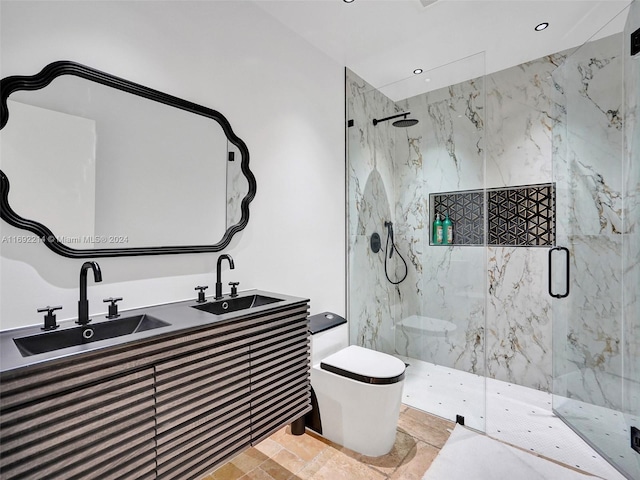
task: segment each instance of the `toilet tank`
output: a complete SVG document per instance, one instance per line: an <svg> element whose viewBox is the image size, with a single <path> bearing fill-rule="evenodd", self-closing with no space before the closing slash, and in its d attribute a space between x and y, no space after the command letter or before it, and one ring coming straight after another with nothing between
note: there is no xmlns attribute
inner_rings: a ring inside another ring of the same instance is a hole
<svg viewBox="0 0 640 480"><path fill-rule="evenodd" d="M309 317L309 330L311 334L311 356L312 366L317 364L326 357L348 346L348 325L346 319L338 315L331 312L325 312Z"/></svg>

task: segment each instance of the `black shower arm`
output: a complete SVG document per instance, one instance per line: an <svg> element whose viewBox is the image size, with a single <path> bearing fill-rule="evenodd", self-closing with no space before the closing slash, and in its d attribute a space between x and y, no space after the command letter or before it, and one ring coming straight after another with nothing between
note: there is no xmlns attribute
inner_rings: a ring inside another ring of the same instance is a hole
<svg viewBox="0 0 640 480"><path fill-rule="evenodd" d="M406 118L412 112L406 112L380 119L373 119L373 124L374 126L381 122L387 121L395 118L404 117Z"/></svg>

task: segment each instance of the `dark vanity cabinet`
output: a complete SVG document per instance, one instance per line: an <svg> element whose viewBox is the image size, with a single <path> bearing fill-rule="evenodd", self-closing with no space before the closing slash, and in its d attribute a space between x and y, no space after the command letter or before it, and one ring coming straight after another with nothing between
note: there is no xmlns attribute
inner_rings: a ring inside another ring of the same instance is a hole
<svg viewBox="0 0 640 480"><path fill-rule="evenodd" d="M251 375L251 392L250 396L252 425L251 440L253 446L268 436L281 425L286 424L300 417L310 410L310 344L307 322L294 322L289 317L263 321L258 327L259 331L251 343L250 355Z"/></svg>
<svg viewBox="0 0 640 480"><path fill-rule="evenodd" d="M231 339L232 333L217 337L209 337L189 345L198 348L184 356L155 365L156 393L156 416L157 428L156 445L158 478L169 479L190 478L192 474L199 472L206 473L210 467L250 445L251 421L249 397L251 380L249 358L249 349L244 339Z"/></svg>
<svg viewBox="0 0 640 480"><path fill-rule="evenodd" d="M154 381L153 368L149 367L91 382L70 365L49 376L45 373L34 375L32 384L27 377L7 388L3 383L1 439L1 479L139 478L153 478L155 425L154 416Z"/></svg>
<svg viewBox="0 0 640 480"><path fill-rule="evenodd" d="M307 329L308 303L300 303L189 330L46 362L3 374L0 393L0 479L66 479L200 479L217 466L310 410L310 347Z"/></svg>

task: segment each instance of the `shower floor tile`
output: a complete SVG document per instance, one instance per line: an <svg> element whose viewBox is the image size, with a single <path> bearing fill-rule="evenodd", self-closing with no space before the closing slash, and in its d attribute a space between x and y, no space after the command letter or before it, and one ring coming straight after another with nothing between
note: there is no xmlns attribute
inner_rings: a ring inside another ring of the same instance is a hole
<svg viewBox="0 0 640 480"><path fill-rule="evenodd" d="M472 374L406 357L399 356L405 363L409 363L410 367L406 370L403 394L403 403L447 419L455 421L457 415L465 416L465 425L476 430L485 431L485 377Z"/></svg>
<svg viewBox="0 0 640 480"><path fill-rule="evenodd" d="M639 478L640 466L640 456L630 450L629 445L630 434L629 425L640 425L640 417L636 415L626 414L603 407L587 403L574 399L560 398L555 405L555 410L566 419L576 426L580 432L599 446L604 454L615 459L634 479L634 475Z"/></svg>
<svg viewBox="0 0 640 480"><path fill-rule="evenodd" d="M624 480L623 476L557 417L552 412L552 394L488 378L410 358L398 356L410 365L407 369L403 394L403 404L455 421L457 415L463 415L466 426L479 430L496 439L570 466L575 467L608 480Z"/></svg>

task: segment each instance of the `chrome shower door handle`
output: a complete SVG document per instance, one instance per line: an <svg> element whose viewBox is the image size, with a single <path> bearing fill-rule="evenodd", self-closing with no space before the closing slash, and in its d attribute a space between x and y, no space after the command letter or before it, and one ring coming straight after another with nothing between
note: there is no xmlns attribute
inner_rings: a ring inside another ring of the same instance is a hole
<svg viewBox="0 0 640 480"><path fill-rule="evenodd" d="M562 298L566 298L570 292L570 254L569 250L565 247L554 247L549 250L548 255L548 291L550 296L558 299ZM565 292L561 294L557 293L553 293L552 289L553 279L552 269L553 261L553 251L564 251L566 259L565 286Z"/></svg>

